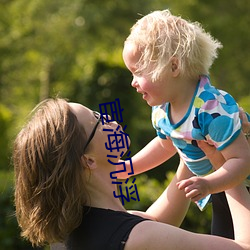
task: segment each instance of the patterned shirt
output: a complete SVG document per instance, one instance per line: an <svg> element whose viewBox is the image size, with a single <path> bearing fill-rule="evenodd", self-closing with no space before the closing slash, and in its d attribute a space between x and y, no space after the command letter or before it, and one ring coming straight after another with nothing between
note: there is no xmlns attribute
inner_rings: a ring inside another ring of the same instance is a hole
<svg viewBox="0 0 250 250"><path fill-rule="evenodd" d="M224 91L217 89L211 85L209 76L201 76L196 88L195 92L186 115L177 124L172 124L169 118L170 103L152 107L152 123L157 132L158 136L163 139L171 138L180 156L192 172L197 175L207 175L212 169L212 165L202 150L197 145L197 140L205 140L210 144L214 145L218 150L222 150L232 143L238 136L241 130L241 122L239 116L239 110L237 104L231 95Z"/></svg>

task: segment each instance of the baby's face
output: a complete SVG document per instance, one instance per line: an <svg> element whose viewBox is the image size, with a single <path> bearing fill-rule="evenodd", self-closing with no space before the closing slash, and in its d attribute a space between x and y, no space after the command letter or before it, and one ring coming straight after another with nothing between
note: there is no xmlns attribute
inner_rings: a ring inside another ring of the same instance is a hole
<svg viewBox="0 0 250 250"><path fill-rule="evenodd" d="M153 69L146 70L141 72L138 67L138 63L141 57L141 53L133 43L126 42L123 51L123 59L125 64L128 69L132 74L133 78L131 84L131 86L135 88L138 93L142 94L142 98L146 101L149 106L153 106L160 105L164 103L169 99L166 96L167 88L169 80L168 79L169 77L166 71L164 79L157 79L156 81L152 81L152 74L147 72L153 72ZM149 64L149 68L150 66L152 64Z"/></svg>

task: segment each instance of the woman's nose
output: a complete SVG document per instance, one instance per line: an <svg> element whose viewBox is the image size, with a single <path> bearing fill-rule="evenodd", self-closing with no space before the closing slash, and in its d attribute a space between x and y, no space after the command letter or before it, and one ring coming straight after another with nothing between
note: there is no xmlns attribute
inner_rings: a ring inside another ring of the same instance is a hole
<svg viewBox="0 0 250 250"><path fill-rule="evenodd" d="M117 120L119 119L118 114L117 114L113 116L111 116L107 114L106 117L106 121L107 119L108 123L111 123L118 124Z"/></svg>
<svg viewBox="0 0 250 250"><path fill-rule="evenodd" d="M103 118L103 122L106 123L110 123L112 121L112 117L108 114L104 114L102 120Z"/></svg>

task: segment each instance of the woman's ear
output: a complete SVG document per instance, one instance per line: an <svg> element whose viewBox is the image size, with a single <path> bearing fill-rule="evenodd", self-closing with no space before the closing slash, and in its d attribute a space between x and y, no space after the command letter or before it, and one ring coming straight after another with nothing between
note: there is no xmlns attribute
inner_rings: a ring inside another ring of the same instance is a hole
<svg viewBox="0 0 250 250"><path fill-rule="evenodd" d="M89 169L93 169L97 168L97 166L94 158L90 156L89 156L86 154L85 153L82 157L82 159Z"/></svg>
<svg viewBox="0 0 250 250"><path fill-rule="evenodd" d="M179 75L180 71L179 66L179 62L178 58L174 57L172 58L170 64L171 62L171 68L173 76L176 77Z"/></svg>

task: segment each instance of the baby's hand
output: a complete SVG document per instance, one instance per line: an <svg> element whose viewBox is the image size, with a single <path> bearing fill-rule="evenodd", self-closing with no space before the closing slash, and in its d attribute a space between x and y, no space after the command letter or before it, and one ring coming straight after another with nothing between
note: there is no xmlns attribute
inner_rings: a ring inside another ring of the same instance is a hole
<svg viewBox="0 0 250 250"><path fill-rule="evenodd" d="M191 199L193 202L200 200L200 199L205 197L210 193L209 190L209 184L207 180L203 177L199 177L195 176L188 179L179 181L177 184L177 186L180 190L184 190L185 194L186 192L186 197Z"/></svg>

